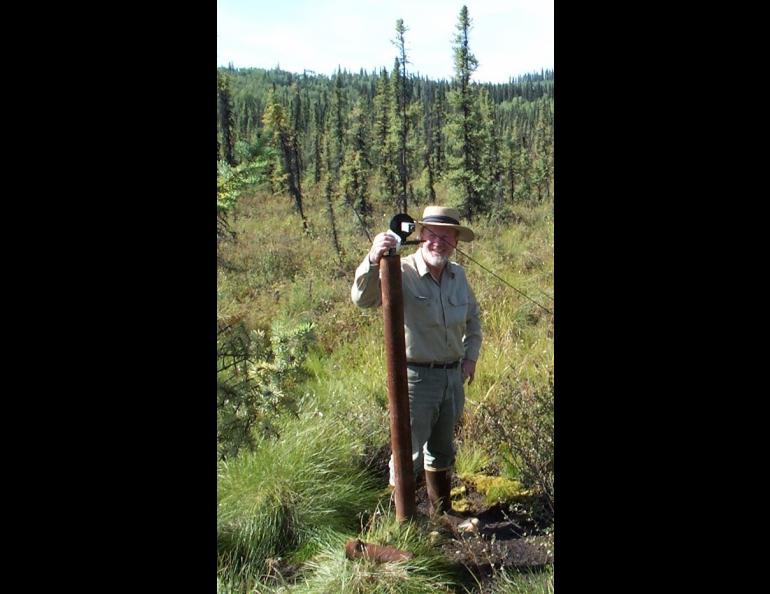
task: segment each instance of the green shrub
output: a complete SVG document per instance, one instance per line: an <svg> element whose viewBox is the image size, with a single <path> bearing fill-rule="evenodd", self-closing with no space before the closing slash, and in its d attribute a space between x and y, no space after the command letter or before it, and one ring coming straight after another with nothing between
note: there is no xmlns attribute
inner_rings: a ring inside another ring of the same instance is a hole
<svg viewBox="0 0 770 594"><path fill-rule="evenodd" d="M554 498L554 455L553 440L554 420L553 375L549 372L544 386L538 386L526 380L517 384L508 383L501 389L503 396L491 402L482 403L476 418L482 432L488 435L487 443L492 444L508 471L528 489L533 489L545 496L552 513Z"/></svg>
<svg viewBox="0 0 770 594"><path fill-rule="evenodd" d="M275 322L269 339L264 330L249 330L241 322L220 330L218 338L217 409L217 452L220 459L235 455L244 448L252 449L256 447L256 435L276 435L274 421L282 412L294 410L294 391L299 382L306 378L303 364L312 337L313 324L301 324L292 328Z"/></svg>

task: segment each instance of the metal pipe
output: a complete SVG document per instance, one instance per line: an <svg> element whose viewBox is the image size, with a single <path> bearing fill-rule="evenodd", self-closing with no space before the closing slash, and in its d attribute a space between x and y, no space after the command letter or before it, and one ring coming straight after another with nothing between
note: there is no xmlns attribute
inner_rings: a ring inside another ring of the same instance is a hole
<svg viewBox="0 0 770 594"><path fill-rule="evenodd" d="M395 480L395 504L397 521L403 522L413 517L416 511L415 496L415 479L413 470L410 415L406 369L406 356L404 326L404 308L400 259L398 254L384 255L380 261L382 303L383 311L391 442Z"/></svg>
<svg viewBox="0 0 770 594"><path fill-rule="evenodd" d="M362 559L369 559L379 563L406 561L413 558L414 554L408 551L401 550L391 546L383 546L364 542L359 539L351 539L346 542L345 550L347 558L351 560Z"/></svg>

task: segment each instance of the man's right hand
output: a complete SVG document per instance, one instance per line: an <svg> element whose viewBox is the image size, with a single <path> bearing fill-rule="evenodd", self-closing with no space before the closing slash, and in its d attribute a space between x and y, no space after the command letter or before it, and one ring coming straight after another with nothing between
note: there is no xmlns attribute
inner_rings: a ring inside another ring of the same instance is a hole
<svg viewBox="0 0 770 594"><path fill-rule="evenodd" d="M376 235L374 239L368 256L369 262L373 265L378 265L380 260L385 253L386 252L397 245L396 239L391 235L383 232Z"/></svg>

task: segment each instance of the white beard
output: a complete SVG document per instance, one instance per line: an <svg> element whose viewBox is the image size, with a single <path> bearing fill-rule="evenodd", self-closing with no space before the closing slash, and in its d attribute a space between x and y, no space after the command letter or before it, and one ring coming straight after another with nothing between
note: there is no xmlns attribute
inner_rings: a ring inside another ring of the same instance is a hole
<svg viewBox="0 0 770 594"><path fill-rule="evenodd" d="M443 268L447 263L449 261L449 257L446 255L438 255L434 254L427 250L423 250L422 254L425 261L432 266L439 268Z"/></svg>

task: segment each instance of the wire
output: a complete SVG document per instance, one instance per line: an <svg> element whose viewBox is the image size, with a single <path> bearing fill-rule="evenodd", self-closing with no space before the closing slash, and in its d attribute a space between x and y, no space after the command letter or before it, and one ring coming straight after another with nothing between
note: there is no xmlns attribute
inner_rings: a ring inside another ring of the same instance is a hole
<svg viewBox="0 0 770 594"><path fill-rule="evenodd" d="M496 274L492 271L487 268L471 257L457 248L455 250L472 261L499 280L507 285L516 291L530 301L550 314L553 315L553 312L530 297L520 290L515 287L507 281Z"/></svg>
<svg viewBox="0 0 770 594"><path fill-rule="evenodd" d="M356 215L370 243L372 242L372 239L363 220L362 220L360 215L353 204L351 203L350 205L352 209Z"/></svg>
<svg viewBox="0 0 770 594"><path fill-rule="evenodd" d="M508 286L516 291L530 301L553 316L553 312L533 299L501 277L468 255L445 239L433 233L428 229L431 234L440 239L455 249L459 253L478 265L484 270Z"/></svg>

